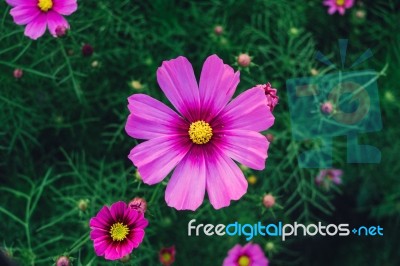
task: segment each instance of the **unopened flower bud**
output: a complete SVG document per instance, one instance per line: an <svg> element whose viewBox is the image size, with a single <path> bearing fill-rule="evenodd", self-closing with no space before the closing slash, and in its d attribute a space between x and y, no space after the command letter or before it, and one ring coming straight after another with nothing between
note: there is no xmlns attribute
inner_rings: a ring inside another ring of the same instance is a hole
<svg viewBox="0 0 400 266"><path fill-rule="evenodd" d="M240 54L237 59L238 64L242 67L248 67L251 63L251 58L248 54L242 53L244 54Z"/></svg>
<svg viewBox="0 0 400 266"><path fill-rule="evenodd" d="M78 202L78 207L82 212L83 210L83 212L87 210L89 201L88 199L80 199Z"/></svg>
<svg viewBox="0 0 400 266"><path fill-rule="evenodd" d="M254 175L250 175L247 179L248 183L251 185L255 185L257 182L257 177Z"/></svg>
<svg viewBox="0 0 400 266"><path fill-rule="evenodd" d="M136 197L129 202L129 206L130 208L142 213L145 213L147 209L147 203L145 199L144 198Z"/></svg>
<svg viewBox="0 0 400 266"><path fill-rule="evenodd" d="M55 31L56 37L62 37L66 35L67 34L68 28L62 25L61 26L57 26L57 27Z"/></svg>
<svg viewBox="0 0 400 266"><path fill-rule="evenodd" d="M126 255L119 260L123 263L126 263L130 261L130 254L128 254Z"/></svg>
<svg viewBox="0 0 400 266"><path fill-rule="evenodd" d="M321 112L325 114L331 114L333 111L333 106L331 102L328 101L324 103L321 106Z"/></svg>
<svg viewBox="0 0 400 266"><path fill-rule="evenodd" d="M266 208L270 208L274 206L275 204L275 197L270 194L266 194L263 198L263 204Z"/></svg>
<svg viewBox="0 0 400 266"><path fill-rule="evenodd" d="M274 135L269 133L270 134L266 134L266 137L269 142L273 142L274 140Z"/></svg>
<svg viewBox="0 0 400 266"><path fill-rule="evenodd" d="M82 47L82 55L86 57L88 57L92 55L94 51L94 48L89 44L84 44Z"/></svg>
<svg viewBox="0 0 400 266"><path fill-rule="evenodd" d="M136 90L140 90L144 87L143 86L140 81L136 80L134 80L130 82L130 86L134 89Z"/></svg>
<svg viewBox="0 0 400 266"><path fill-rule="evenodd" d="M219 36L220 35L223 33L223 27L221 25L217 25L216 27L215 25L214 32L215 34Z"/></svg>
<svg viewBox="0 0 400 266"><path fill-rule="evenodd" d="M18 68L14 70L13 75L16 79L18 79L22 78L23 74L23 70Z"/></svg>
<svg viewBox="0 0 400 266"><path fill-rule="evenodd" d="M56 262L56 266L68 266L72 265L70 263L70 259L66 256L60 256L57 260Z"/></svg>

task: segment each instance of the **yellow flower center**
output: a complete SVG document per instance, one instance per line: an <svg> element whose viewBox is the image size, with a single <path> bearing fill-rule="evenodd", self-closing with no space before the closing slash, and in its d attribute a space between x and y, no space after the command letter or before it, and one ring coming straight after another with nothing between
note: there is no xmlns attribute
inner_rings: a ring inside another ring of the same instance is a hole
<svg viewBox="0 0 400 266"><path fill-rule="evenodd" d="M201 120L191 123L189 130L189 136L193 143L198 144L204 144L208 143L211 139L213 135L211 126L203 120Z"/></svg>
<svg viewBox="0 0 400 266"><path fill-rule="evenodd" d="M129 229L128 226L123 224L124 223L117 222L112 225L109 232L114 242L115 241L123 241L129 233Z"/></svg>
<svg viewBox="0 0 400 266"><path fill-rule="evenodd" d="M336 0L336 4L340 6L343 6L345 1L346 0Z"/></svg>
<svg viewBox="0 0 400 266"><path fill-rule="evenodd" d="M248 256L242 255L244 256L240 256L238 260L238 266L249 266L250 264L250 258Z"/></svg>
<svg viewBox="0 0 400 266"><path fill-rule="evenodd" d="M51 0L39 0L38 2L38 6L42 11L46 12L52 8L53 6L53 1Z"/></svg>
<svg viewBox="0 0 400 266"><path fill-rule="evenodd" d="M170 262L172 257L170 253L163 253L162 256L164 262Z"/></svg>

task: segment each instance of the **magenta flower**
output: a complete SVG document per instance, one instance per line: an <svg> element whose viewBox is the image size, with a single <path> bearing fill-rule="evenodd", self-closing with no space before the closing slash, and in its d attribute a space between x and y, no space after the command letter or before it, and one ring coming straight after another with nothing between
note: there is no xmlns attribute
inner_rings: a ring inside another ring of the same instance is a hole
<svg viewBox="0 0 400 266"><path fill-rule="evenodd" d="M90 223L91 230L90 237L93 241L95 251L98 256L103 256L108 260L117 260L131 253L133 249L138 247L143 240L145 233L144 229L147 227L148 223L147 219L145 219L143 213L140 213L128 207L126 203L120 201L111 205L111 207L104 206L95 217L91 218Z"/></svg>
<svg viewBox="0 0 400 266"><path fill-rule="evenodd" d="M340 15L344 15L345 14L345 10L351 8L354 4L354 0L325 0L323 3L324 5L329 7L328 9L328 13L331 15L335 13L337 11Z"/></svg>
<svg viewBox="0 0 400 266"><path fill-rule="evenodd" d="M238 244L234 246L231 250L229 250L228 255L224 260L222 266L268 266L269 262L262 250L260 246L256 244L249 243L242 247L242 246Z"/></svg>
<svg viewBox="0 0 400 266"><path fill-rule="evenodd" d="M63 27L69 30L69 25L67 21L63 16L69 16L77 10L77 0L6 0L7 3L13 7L10 12L16 24L21 25L26 25L25 30L25 36L35 40L42 36L45 32L47 27L53 36L57 38L56 27Z"/></svg>
<svg viewBox="0 0 400 266"><path fill-rule="evenodd" d="M339 169L324 169L322 170L321 170L315 179L316 184L322 186L327 189L329 189L329 188L332 183L338 185L340 185L342 183L342 179L341 178L343 174L343 171Z"/></svg>
<svg viewBox="0 0 400 266"><path fill-rule="evenodd" d="M179 210L195 210L202 204L206 190L212 206L217 209L228 206L231 200L239 200L247 192L247 182L241 170L233 160L254 169L260 170L264 169L269 143L265 137L258 132L268 129L274 122L274 117L268 107L263 89L255 87L246 91L230 102L239 82L239 72L235 72L216 55L209 56L203 66L199 86L197 84L192 67L188 60L183 56L164 62L157 72L158 83L165 94L180 114L178 114L161 102L144 94L136 94L128 97L130 114L125 127L126 131L131 137L147 140L133 148L128 157L138 169L143 181L150 185L160 182L176 167L166 189L165 199L168 205Z"/></svg>

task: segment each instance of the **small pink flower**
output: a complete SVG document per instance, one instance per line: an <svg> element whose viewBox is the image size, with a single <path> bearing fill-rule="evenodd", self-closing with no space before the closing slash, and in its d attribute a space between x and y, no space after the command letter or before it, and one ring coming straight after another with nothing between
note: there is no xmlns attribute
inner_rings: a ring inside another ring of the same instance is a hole
<svg viewBox="0 0 400 266"><path fill-rule="evenodd" d="M176 252L175 246L170 246L172 247L162 248L159 253L159 257L160 263L164 266L168 266L172 265L175 260L175 256Z"/></svg>
<svg viewBox="0 0 400 266"><path fill-rule="evenodd" d="M322 170L321 170L315 179L316 184L325 187L326 189L330 189L329 188L332 183L338 185L340 185L342 183L342 179L341 178L343 174L343 171L339 169L324 169Z"/></svg>
<svg viewBox="0 0 400 266"><path fill-rule="evenodd" d="M223 27L221 25L217 25L216 27L215 25L214 32L215 34L219 36L220 35L223 33Z"/></svg>
<svg viewBox="0 0 400 266"><path fill-rule="evenodd" d="M261 248L258 244L249 243L244 246L237 244L229 251L227 256L224 260L222 266L268 266L269 262L267 258Z"/></svg>
<svg viewBox="0 0 400 266"><path fill-rule="evenodd" d="M69 29L69 25L67 21L63 16L69 16L77 10L77 0L5 0L9 5L13 7L10 12L10 13L13 18L15 23L19 25L26 25L25 30L25 36L35 40L42 36L48 27L51 34L55 37L57 36L56 32L57 26L62 26Z"/></svg>
<svg viewBox="0 0 400 266"><path fill-rule="evenodd" d="M271 194L266 194L263 198L263 204L266 208L270 208L274 206L275 204L275 197Z"/></svg>
<svg viewBox="0 0 400 266"><path fill-rule="evenodd" d="M18 79L22 78L23 74L23 70L18 68L17 70L16 68L13 72L13 74L14 78Z"/></svg>
<svg viewBox="0 0 400 266"><path fill-rule="evenodd" d="M337 11L340 15L344 15L346 9L350 9L354 4L354 0L326 0L322 3L326 6L328 6L328 13L331 15L335 13Z"/></svg>
<svg viewBox="0 0 400 266"><path fill-rule="evenodd" d="M70 259L68 257L64 256L60 256L57 260L56 262L56 266L68 266L72 265L70 263Z"/></svg>
<svg viewBox="0 0 400 266"><path fill-rule="evenodd" d="M323 105L322 103L320 108L322 113L326 114L330 114L332 113L334 108L332 103L328 101L326 102L324 102Z"/></svg>
<svg viewBox="0 0 400 266"><path fill-rule="evenodd" d="M266 97L267 99L267 103L271 111L273 111L275 107L278 103L279 102L279 98L277 95L277 89L273 88L272 87L270 83L266 83L268 84L258 85L257 86L257 87L262 88L265 92Z"/></svg>
<svg viewBox="0 0 400 266"><path fill-rule="evenodd" d="M237 59L238 64L242 67L248 67L251 63L251 58L248 54L242 53L244 54L240 54Z"/></svg>
<svg viewBox="0 0 400 266"><path fill-rule="evenodd" d="M148 223L147 219L145 219L143 213L140 213L128 207L126 203L120 201L110 205L112 207L104 206L95 217L91 218L90 223L91 232L89 237L93 240L95 252L99 256L103 256L108 260L118 260L131 253L133 249L137 248L143 240L145 233L144 229L147 227Z"/></svg>
<svg viewBox="0 0 400 266"><path fill-rule="evenodd" d="M130 201L129 204L128 204L130 208L142 213L145 213L147 209L147 203L145 199L138 197L136 197Z"/></svg>

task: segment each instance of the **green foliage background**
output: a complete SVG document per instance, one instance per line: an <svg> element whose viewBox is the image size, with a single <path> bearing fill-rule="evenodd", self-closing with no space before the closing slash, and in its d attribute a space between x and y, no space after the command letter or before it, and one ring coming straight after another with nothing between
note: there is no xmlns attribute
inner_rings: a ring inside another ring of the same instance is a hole
<svg viewBox="0 0 400 266"><path fill-rule="evenodd" d="M265 247L268 241L275 247L265 251L272 265L400 265L399 244L400 201L399 124L400 33L398 25L400 18L400 2L393 0L365 0L363 6L356 5L343 16L329 16L321 1L258 0L254 1L182 1L80 0L78 11L68 18L72 30L67 38L56 39L47 34L36 42L23 36L23 28L14 24L9 13L10 8L4 1L0 3L0 246L23 265L51 265L57 256L66 254L74 258L74 265L119 265L121 262L109 262L95 256L89 236L88 220L104 205L120 200L128 201L135 196L145 197L150 204L146 215L150 222L144 242L133 254L127 265L159 265L158 252L161 247L175 245L177 250L176 265L220 265L233 244L246 242L243 237L187 237L187 222L196 218L197 223L272 222L339 223L344 222L357 225L380 225L385 228L383 237L349 237L345 238L297 237L284 242L277 238L256 237L253 241ZM191 61L198 77L203 62L208 55L215 53L237 69L235 56L246 51L252 56L254 65L242 71L238 93L257 84L269 82L279 90L280 104L275 108L276 123L270 131L276 137L270 147L266 170L260 172L246 171L246 176L257 175L258 181L240 201L232 203L230 207L217 211L207 201L195 212L179 212L167 207L163 197L167 180L155 186L145 185L135 177L135 170L126 156L136 142L124 133L124 124L128 114L126 97L134 93L146 93L166 101L156 82L156 70L162 61L184 55ZM297 156L305 144L292 141L285 87L286 79L311 75L310 71L313 67L323 74L333 71L314 60L315 51L320 50L333 61L339 62L338 38L349 38L348 62L352 62L368 48L373 49L374 57L358 67L375 69L382 74L378 81L384 130L363 136L363 142L376 146L383 152L381 164L346 164L346 137L335 138L335 167L344 169L344 185L327 192L315 186L314 181L317 169L300 169L297 165ZM278 207L267 211L260 202L266 192L276 194ZM83 57L80 50L84 43L92 44L96 52L90 57ZM76 207L79 199L89 199L89 207L84 213ZM144 85L140 92L129 87L130 80L138 80ZM18 81L11 74L16 67L24 70L24 76ZM216 36L212 29L219 24L225 28L222 36ZM366 19L360 19L354 15L359 10L366 10Z"/></svg>

